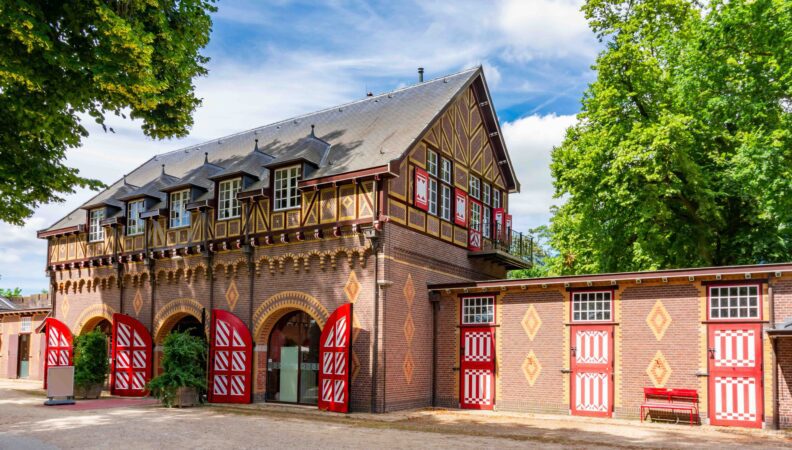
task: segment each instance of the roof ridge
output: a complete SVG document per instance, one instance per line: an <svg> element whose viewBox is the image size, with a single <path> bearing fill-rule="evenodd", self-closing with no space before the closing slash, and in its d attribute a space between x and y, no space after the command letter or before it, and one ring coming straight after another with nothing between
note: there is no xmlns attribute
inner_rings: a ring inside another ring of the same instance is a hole
<svg viewBox="0 0 792 450"><path fill-rule="evenodd" d="M278 121L234 133L189 146L162 153L156 154L149 160L139 166L141 167L153 159L179 152L185 152L211 143L214 141L220 141L233 138L239 136L255 131L285 123L326 112L335 109L348 107L355 104L393 94L418 87L423 86L466 73L479 70L482 66L477 64L477 66L456 72L406 86L379 94L365 97L361 99L351 101L295 116Z"/></svg>

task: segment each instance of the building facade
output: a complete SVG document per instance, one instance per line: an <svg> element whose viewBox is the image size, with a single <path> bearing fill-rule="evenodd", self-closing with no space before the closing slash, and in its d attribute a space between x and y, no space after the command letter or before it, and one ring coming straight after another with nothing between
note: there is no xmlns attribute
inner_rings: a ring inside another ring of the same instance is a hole
<svg viewBox="0 0 792 450"><path fill-rule="evenodd" d="M158 372L162 341L173 330L190 330L214 343L212 315L221 310L232 314L241 334L250 337L254 350L233 375L221 362L219 371L239 382L222 386L211 379L219 395L235 394L260 400L317 404L321 374L319 339L329 317L344 304L353 304L348 367L352 410L383 411L426 405L430 402L431 311L426 284L503 278L508 269L529 265L523 257L530 243L519 235L509 240L508 194L519 189L480 68L474 69L155 157L38 235L48 241L48 267L54 296L53 316L74 336L102 325L122 347L117 354L139 354L140 371L117 357L114 372L118 393L143 393L145 381ZM150 350L127 343L128 335L152 342Z"/></svg>
<svg viewBox="0 0 792 450"><path fill-rule="evenodd" d="M50 301L47 293L23 297L9 298L0 297L0 377L42 380L44 371L44 356L45 345L43 337L36 332L50 312Z"/></svg>
<svg viewBox="0 0 792 450"><path fill-rule="evenodd" d="M112 336L113 356L110 390L117 395L146 395L145 382L159 372L163 341L171 331L189 331L210 343L209 401L222 403L260 401L311 404L333 411L388 411L428 406L510 410L593 416L638 418L646 388L687 389L698 392L698 422L749 427L792 426L792 264L698 269L518 280L506 280L507 270L530 267L531 240L512 230L508 196L519 189L481 67L154 157L38 235L47 240L53 309L46 323L45 364L70 364L70 337L98 328ZM652 411L652 418L674 418L674 413Z"/></svg>

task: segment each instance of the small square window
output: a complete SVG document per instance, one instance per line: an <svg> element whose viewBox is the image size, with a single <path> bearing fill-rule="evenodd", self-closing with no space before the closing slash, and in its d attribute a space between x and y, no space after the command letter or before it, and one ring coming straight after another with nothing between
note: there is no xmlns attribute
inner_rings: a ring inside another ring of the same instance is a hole
<svg viewBox="0 0 792 450"><path fill-rule="evenodd" d="M301 178L301 166L294 166L275 170L274 179L274 207L275 211L295 208L299 207L301 202L301 195L298 189L298 184Z"/></svg>
<svg viewBox="0 0 792 450"><path fill-rule="evenodd" d="M574 321L611 321L611 291L599 291L597 292L575 292L572 297L573 317Z"/></svg>
<svg viewBox="0 0 792 450"><path fill-rule="evenodd" d="M463 305L462 324L489 324L494 323L494 297L464 297L462 300Z"/></svg>

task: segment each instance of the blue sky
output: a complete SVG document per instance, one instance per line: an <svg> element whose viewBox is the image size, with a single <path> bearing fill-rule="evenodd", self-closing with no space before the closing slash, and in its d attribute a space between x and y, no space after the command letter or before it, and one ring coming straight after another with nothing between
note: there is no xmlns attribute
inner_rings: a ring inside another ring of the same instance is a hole
<svg viewBox="0 0 792 450"><path fill-rule="evenodd" d="M205 52L210 57L209 76L196 80L197 95L205 101L195 115L195 125L187 138L154 142L141 134L138 123L118 118L108 120L117 133L107 134L88 120L84 121L91 134L82 147L67 154L68 164L81 170L82 174L110 183L155 154L171 150L363 97L367 91L383 92L417 82L417 67L425 67L427 80L482 63L523 192L511 196L515 228L523 230L547 223L553 199L549 165L551 148L561 142L565 128L574 123L582 93L595 76L591 68L599 46L579 10L580 0L414 1L219 1L210 43ZM44 275L46 243L35 238L35 231L48 226L94 195L82 190L61 203L42 206L23 228L0 223L0 288L21 287L28 294L48 287Z"/></svg>

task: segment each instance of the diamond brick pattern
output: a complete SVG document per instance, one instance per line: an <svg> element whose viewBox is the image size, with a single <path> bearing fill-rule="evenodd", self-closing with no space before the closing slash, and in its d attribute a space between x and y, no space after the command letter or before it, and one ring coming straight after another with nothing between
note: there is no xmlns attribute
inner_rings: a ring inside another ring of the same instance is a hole
<svg viewBox="0 0 792 450"><path fill-rule="evenodd" d="M414 363L412 353L408 351L404 357L403 366L403 374L407 383L411 385L414 369Z"/></svg>
<svg viewBox="0 0 792 450"><path fill-rule="evenodd" d="M662 340L664 335L672 321L671 317L662 302L658 300L653 307L646 319L647 324L654 334L658 341Z"/></svg>
<svg viewBox="0 0 792 450"><path fill-rule="evenodd" d="M414 336L415 330L414 322L411 315L408 315L405 321L404 326L404 335L408 343L411 344Z"/></svg>
<svg viewBox="0 0 792 450"><path fill-rule="evenodd" d="M658 350L646 370L647 374L655 387L657 388L664 387L672 373L671 367L662 352Z"/></svg>
<svg viewBox="0 0 792 450"><path fill-rule="evenodd" d="M413 280L411 274L408 274L403 291L404 296L407 303L408 307L412 306L415 296L415 290Z"/></svg>
<svg viewBox="0 0 792 450"><path fill-rule="evenodd" d="M230 284L225 294L226 300L231 311L233 311L237 302L239 298L239 293L236 285L235 280L232 279Z"/></svg>
<svg viewBox="0 0 792 450"><path fill-rule="evenodd" d="M542 320L538 314L534 305L530 305L523 318L521 324L527 335L532 342L535 337L542 324Z"/></svg>
<svg viewBox="0 0 792 450"><path fill-rule="evenodd" d="M351 271L344 289L344 292L349 302L354 304L357 300L359 296L361 289L361 285L354 271Z"/></svg>
<svg viewBox="0 0 792 450"><path fill-rule="evenodd" d="M534 386L541 372L542 367L538 359L532 349L526 357L521 367L523 373L530 386Z"/></svg>
<svg viewBox="0 0 792 450"><path fill-rule="evenodd" d="M135 313L136 316L139 316L141 310L143 305L142 295L140 290L139 287L136 291L133 301L133 306Z"/></svg>
<svg viewBox="0 0 792 450"><path fill-rule="evenodd" d="M59 305L62 311L63 315L64 318L69 316L68 315L70 307L69 297L64 295Z"/></svg>

